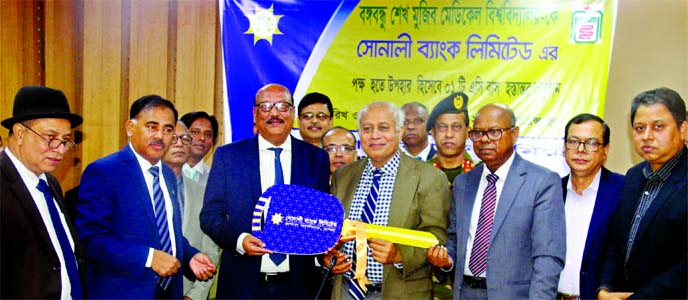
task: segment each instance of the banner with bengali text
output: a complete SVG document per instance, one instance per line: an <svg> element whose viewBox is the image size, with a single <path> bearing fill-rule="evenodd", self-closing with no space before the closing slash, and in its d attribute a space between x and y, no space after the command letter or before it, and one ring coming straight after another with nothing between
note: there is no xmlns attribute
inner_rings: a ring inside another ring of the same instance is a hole
<svg viewBox="0 0 688 300"><path fill-rule="evenodd" d="M356 130L359 110L368 103L385 99L400 105L412 101L422 102L430 110L443 98L455 91L464 91L469 97L468 107L471 118L482 105L494 102L507 104L514 109L521 135L516 150L528 159L564 174L568 171L563 158L563 131L565 123L574 115L585 112L602 116L606 91L617 4L616 0L558 1L465 0L443 1L422 0L368 1L254 1L220 0L227 97L232 140L253 136L252 107L256 91L263 85L273 82L285 85L293 92L296 105L304 94L315 91L328 95L334 103L333 124ZM469 140L466 148L473 150Z"/></svg>

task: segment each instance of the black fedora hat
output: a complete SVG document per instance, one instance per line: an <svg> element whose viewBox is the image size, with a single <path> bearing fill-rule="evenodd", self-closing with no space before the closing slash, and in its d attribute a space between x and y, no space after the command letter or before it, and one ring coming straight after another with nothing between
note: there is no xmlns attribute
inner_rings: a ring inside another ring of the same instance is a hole
<svg viewBox="0 0 688 300"><path fill-rule="evenodd" d="M11 129L12 125L18 122L29 120L44 118L56 118L69 120L72 128L80 125L83 121L81 116L71 113L69 107L66 97L62 91L42 86L23 86L17 93L14 100L13 111L13 116L2 121L1 125L7 129Z"/></svg>

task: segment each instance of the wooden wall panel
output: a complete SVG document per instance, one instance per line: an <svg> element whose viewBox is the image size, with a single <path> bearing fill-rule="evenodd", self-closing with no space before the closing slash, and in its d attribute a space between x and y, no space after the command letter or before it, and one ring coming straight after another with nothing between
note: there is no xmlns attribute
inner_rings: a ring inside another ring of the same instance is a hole
<svg viewBox="0 0 688 300"><path fill-rule="evenodd" d="M84 123L81 127L84 133L84 140L82 144L82 167L87 166L90 162L116 151L123 145L122 137L126 138L123 122L128 116L128 104L126 99L122 99L122 84L121 79L123 59L122 54L122 0L109 0L107 1L84 1L83 74L83 103Z"/></svg>
<svg viewBox="0 0 688 300"><path fill-rule="evenodd" d="M129 59L128 71L129 97L129 103L144 95L155 94L167 98L168 58L168 10L169 2L165 0L156 1L138 0L132 0L129 9L130 18Z"/></svg>
<svg viewBox="0 0 688 300"><path fill-rule="evenodd" d="M81 94L80 87L81 77L79 51L81 32L79 13L81 9L81 3L73 0L62 0L60 1L49 1L45 3L44 10L45 20L44 41L45 49L44 53L45 77L45 85L62 90L67 98L72 112L82 115ZM78 147L64 155L63 162L53 173L60 180L63 190L68 190L79 183L81 166L80 161L81 147ZM81 130L80 126L77 131Z"/></svg>
<svg viewBox="0 0 688 300"><path fill-rule="evenodd" d="M215 35L217 22L215 17L217 13L217 6L216 2L200 1L179 1L177 9L177 23L176 76L175 103L180 114L192 111L201 111L212 112L214 108L215 62Z"/></svg>
<svg viewBox="0 0 688 300"><path fill-rule="evenodd" d="M0 81L0 120L4 120L12 115L12 106L14 97L18 89L22 86L23 80L23 59L22 55L23 43L23 24L21 19L23 7L13 2L5 1L0 1L0 20L2 20L2 26L0 26L0 76L2 77ZM0 136L2 137L3 145L7 145L8 130L3 127L0 131Z"/></svg>

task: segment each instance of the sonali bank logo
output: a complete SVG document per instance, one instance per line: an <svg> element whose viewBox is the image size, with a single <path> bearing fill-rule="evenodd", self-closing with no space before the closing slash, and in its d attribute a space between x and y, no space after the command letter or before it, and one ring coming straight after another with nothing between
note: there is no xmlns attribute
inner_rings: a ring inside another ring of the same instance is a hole
<svg viewBox="0 0 688 300"><path fill-rule="evenodd" d="M579 44L588 44L601 42L601 32L603 16L603 11L593 9L589 6L586 6L581 10L574 11L572 15L571 38L571 42Z"/></svg>

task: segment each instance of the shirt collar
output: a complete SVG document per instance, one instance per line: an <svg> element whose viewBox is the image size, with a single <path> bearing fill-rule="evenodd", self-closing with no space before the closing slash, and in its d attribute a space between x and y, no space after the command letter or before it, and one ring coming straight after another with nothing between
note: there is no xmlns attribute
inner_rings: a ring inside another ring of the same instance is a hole
<svg viewBox="0 0 688 300"><path fill-rule="evenodd" d="M594 191L595 193L598 191L601 178L601 176L602 168L600 168L593 179L593 180L589 185L589 186L584 189L584 192L588 190ZM572 176L570 173L569 176L567 183L567 190L571 191L575 191L573 190L572 181Z"/></svg>
<svg viewBox="0 0 688 300"><path fill-rule="evenodd" d="M42 174L37 175L30 170L10 151L9 147L5 147L3 151L5 151L13 164L17 170L20 176L24 182L29 188L36 188L40 179L47 180L45 173L40 173Z"/></svg>
<svg viewBox="0 0 688 300"><path fill-rule="evenodd" d="M398 150L393 157L379 169L381 170L383 174L390 174L395 175L399 166L400 158L401 153ZM372 163L372 162L369 158L366 164L365 168L365 172L368 173L372 174L376 169Z"/></svg>
<svg viewBox="0 0 688 300"><path fill-rule="evenodd" d="M162 165L161 160L158 160L156 164L154 165L152 164L147 160L141 156L134 150L133 146L129 142L129 146L136 158L143 173L145 174L149 174L149 169L153 166L157 166L159 170L160 174L162 174Z"/></svg>
<svg viewBox="0 0 688 300"><path fill-rule="evenodd" d="M515 155L515 150L511 155L493 174L497 175L499 179L505 180L507 176L511 166L513 163ZM491 171L487 168L486 164L485 166L483 176L487 176Z"/></svg>
<svg viewBox="0 0 688 300"><path fill-rule="evenodd" d="M291 135L288 135L285 141L280 145L274 145L265 139L260 135L258 135L258 144L259 150L267 150L268 148L275 147L279 147L283 149L285 151L291 151L292 145Z"/></svg>
<svg viewBox="0 0 688 300"><path fill-rule="evenodd" d="M680 158L686 150L684 146L677 154L668 161L661 166L660 168L653 172L649 164L646 165L643 169L643 173L646 179L651 180L659 180L663 182L667 180L675 166L677 165Z"/></svg>

